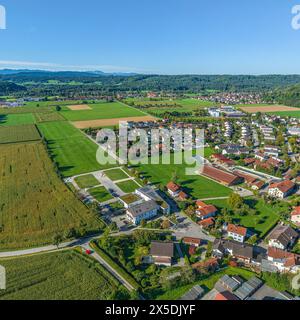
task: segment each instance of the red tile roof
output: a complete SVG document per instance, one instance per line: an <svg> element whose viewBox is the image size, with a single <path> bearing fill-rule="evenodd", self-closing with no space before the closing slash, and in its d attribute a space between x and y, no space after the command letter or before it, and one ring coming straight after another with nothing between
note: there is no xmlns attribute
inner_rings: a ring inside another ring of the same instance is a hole
<svg viewBox="0 0 300 320"><path fill-rule="evenodd" d="M234 161L228 158L221 154L213 154L212 157L213 158L219 161L228 165L234 165L235 163Z"/></svg>
<svg viewBox="0 0 300 320"><path fill-rule="evenodd" d="M239 226L232 224L228 224L227 228L227 232L229 232L241 235L242 236L246 236L247 232L247 228L240 226Z"/></svg>
<svg viewBox="0 0 300 320"><path fill-rule="evenodd" d="M269 247L268 250L268 256L273 258L274 259L278 259L285 260L284 265L284 266L288 267L292 267L296 265L300 265L300 255L296 254L273 247Z"/></svg>
<svg viewBox="0 0 300 320"><path fill-rule="evenodd" d="M300 206L296 207L294 209L291 213L292 216L300 215Z"/></svg>
<svg viewBox="0 0 300 320"><path fill-rule="evenodd" d="M184 243L189 244L195 244L200 245L201 243L201 239L199 238L188 237L184 237L183 240Z"/></svg>
<svg viewBox="0 0 300 320"><path fill-rule="evenodd" d="M225 292L219 293L217 294L215 298L216 301L233 300L240 300L237 297L230 292L228 291L223 291Z"/></svg>
<svg viewBox="0 0 300 320"><path fill-rule="evenodd" d="M188 195L182 191L180 191L180 193L178 195L179 198L183 200L186 200L188 197Z"/></svg>
<svg viewBox="0 0 300 320"><path fill-rule="evenodd" d="M167 185L168 190L173 191L171 192L176 192L180 190L180 186L173 182L169 182Z"/></svg>
<svg viewBox="0 0 300 320"><path fill-rule="evenodd" d="M276 183L271 184L269 188L271 188L269 189L278 188L281 192L285 193L289 191L295 187L295 185L292 181L288 180L284 180L284 181Z"/></svg>
<svg viewBox="0 0 300 320"><path fill-rule="evenodd" d="M209 217L211 218L208 218L198 222L198 224L202 226L203 227L208 227L214 225L215 222L213 218Z"/></svg>
<svg viewBox="0 0 300 320"><path fill-rule="evenodd" d="M203 175L220 182L225 184L228 185L237 184L235 183L239 182L240 178L237 176L228 172L221 170L211 166L205 165L204 164L203 171L200 173L203 174Z"/></svg>

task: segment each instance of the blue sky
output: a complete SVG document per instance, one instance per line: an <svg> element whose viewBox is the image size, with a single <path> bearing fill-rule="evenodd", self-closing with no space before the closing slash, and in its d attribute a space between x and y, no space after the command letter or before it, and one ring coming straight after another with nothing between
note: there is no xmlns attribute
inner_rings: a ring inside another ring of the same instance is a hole
<svg viewBox="0 0 300 320"><path fill-rule="evenodd" d="M293 5L300 4L300 0L84 0L0 0L0 5L5 6L7 13L7 30L0 30L0 67L60 70L95 70L169 74L237 74L300 73L300 31L293 30L291 25Z"/></svg>

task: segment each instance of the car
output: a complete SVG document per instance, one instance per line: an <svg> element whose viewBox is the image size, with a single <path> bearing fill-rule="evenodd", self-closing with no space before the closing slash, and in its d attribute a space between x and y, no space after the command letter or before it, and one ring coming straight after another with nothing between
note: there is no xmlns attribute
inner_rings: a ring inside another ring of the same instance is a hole
<svg viewBox="0 0 300 320"><path fill-rule="evenodd" d="M88 255L90 255L94 252L92 250L88 249L84 252Z"/></svg>

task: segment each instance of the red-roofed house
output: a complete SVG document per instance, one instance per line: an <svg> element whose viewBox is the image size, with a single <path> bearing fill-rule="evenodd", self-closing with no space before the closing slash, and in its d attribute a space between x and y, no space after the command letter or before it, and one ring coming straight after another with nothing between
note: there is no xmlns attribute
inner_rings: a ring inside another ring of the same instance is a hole
<svg viewBox="0 0 300 320"><path fill-rule="evenodd" d="M300 270L300 255L292 253L287 251L272 247L268 247L268 260L271 261L274 266L281 272L285 272L298 273Z"/></svg>
<svg viewBox="0 0 300 320"><path fill-rule="evenodd" d="M181 190L180 186L173 182L169 182L167 185L168 193L173 197L177 197Z"/></svg>
<svg viewBox="0 0 300 320"><path fill-rule="evenodd" d="M201 239L199 238L188 237L184 237L183 239L183 243L185 243L185 244L193 246L198 247L201 245Z"/></svg>
<svg viewBox="0 0 300 320"><path fill-rule="evenodd" d="M212 217L214 217L217 213L217 209L216 207L212 205L208 205L205 203L199 200L195 202L197 207L196 211L196 215L202 220Z"/></svg>
<svg viewBox="0 0 300 320"><path fill-rule="evenodd" d="M291 213L291 221L296 224L299 225L300 225L300 206L296 207L295 207L293 211Z"/></svg>
<svg viewBox="0 0 300 320"><path fill-rule="evenodd" d="M214 154L210 157L217 163L219 163L224 165L231 166L235 165L235 162L232 160L228 158L221 154Z"/></svg>
<svg viewBox="0 0 300 320"><path fill-rule="evenodd" d="M234 240L243 243L245 240L247 236L247 228L240 226L239 226L232 224L228 224L227 229L227 236L232 238Z"/></svg>
<svg viewBox="0 0 300 320"><path fill-rule="evenodd" d="M289 180L285 180L277 183L274 183L269 186L268 193L271 197L278 198L282 199L288 196L294 192L296 187L295 183Z"/></svg>
<svg viewBox="0 0 300 320"><path fill-rule="evenodd" d="M209 218L202 220L198 222L199 225L204 228L208 228L214 225L215 224L215 220L212 218Z"/></svg>

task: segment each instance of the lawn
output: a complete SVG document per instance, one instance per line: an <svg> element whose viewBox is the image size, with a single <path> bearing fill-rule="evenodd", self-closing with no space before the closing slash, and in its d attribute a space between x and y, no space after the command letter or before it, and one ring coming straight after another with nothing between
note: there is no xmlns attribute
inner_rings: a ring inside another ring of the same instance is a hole
<svg viewBox="0 0 300 320"><path fill-rule="evenodd" d="M125 181L123 182L117 183L117 185L123 192L128 193L134 192L137 189L141 187L133 180L127 180L129 181Z"/></svg>
<svg viewBox="0 0 300 320"><path fill-rule="evenodd" d="M83 189L88 188L95 186L100 185L100 183L91 173L90 175L86 175L82 176L76 178L75 181L78 185L79 187Z"/></svg>
<svg viewBox="0 0 300 320"><path fill-rule="evenodd" d="M65 120L62 115L55 111L49 111L51 112L34 113L36 120L38 123L42 122L59 121L63 121Z"/></svg>
<svg viewBox="0 0 300 320"><path fill-rule="evenodd" d="M233 216L234 222L241 225L251 229L255 232L261 237L264 237L272 227L276 224L279 219L279 213L284 210L284 207L278 205L274 206L264 203L264 200L261 199L251 198L244 199L248 205L252 208L257 210L258 214L254 216L246 215L247 216L242 216L235 214ZM229 208L226 200L213 200L207 202L213 204L219 209L224 208Z"/></svg>
<svg viewBox="0 0 300 320"><path fill-rule="evenodd" d="M18 126L9 126L1 127L0 125L0 144L13 143L21 142L32 141L40 140L41 138L39 133L35 125L22 125Z"/></svg>
<svg viewBox="0 0 300 320"><path fill-rule="evenodd" d="M127 174L122 171L122 170L117 168L117 169L108 170L104 172L107 177L113 181L116 181L124 179L129 178Z"/></svg>
<svg viewBox="0 0 300 320"><path fill-rule="evenodd" d="M96 157L98 146L90 140L79 130L74 127L69 123L65 121L60 121L56 122L49 122L38 124L38 127L46 140L49 151L54 160L57 164L60 171L64 177L67 177L76 175L95 171L112 167L112 165L102 166L97 162Z"/></svg>
<svg viewBox="0 0 300 320"><path fill-rule="evenodd" d="M6 260L2 259L0 262L6 269L7 275L7 290L0 290L0 300L107 300L119 298L122 291L128 299L127 291L99 264L95 262L75 251L65 251L65 252L46 254L17 258Z"/></svg>
<svg viewBox="0 0 300 320"><path fill-rule="evenodd" d="M145 177L149 179L152 183L161 185L166 186L168 182L170 182L175 172L178 178L177 182L185 191L187 193L196 199L202 199L207 198L228 196L231 192L231 189L199 175L186 175L185 169L188 167L184 164L174 164L174 157L175 156L171 155L171 164L142 164L137 167L137 170Z"/></svg>
<svg viewBox="0 0 300 320"><path fill-rule="evenodd" d="M101 202L105 202L109 200L113 199L113 196L107 191L105 187L99 186L101 187L92 188L87 191L90 193L91 197L92 196L98 201L101 203Z"/></svg>
<svg viewBox="0 0 300 320"><path fill-rule="evenodd" d="M68 232L73 228L83 235L89 232L96 233L103 227L103 222L94 214L89 211L74 195L60 179L55 172L53 164L49 158L44 145L40 142L31 142L33 143L20 144L0 145L0 186L0 247L2 250L6 249L18 249L28 247L39 246L53 243L53 236L59 233L66 237Z"/></svg>
<svg viewBox="0 0 300 320"><path fill-rule="evenodd" d="M92 110L73 111L67 108L68 107L63 107L63 110L60 112L67 120L72 121L96 120L99 119L109 119L120 118L145 116L145 114L138 110L134 108L130 107L118 102L114 102L110 103L105 103L89 104Z"/></svg>
<svg viewBox="0 0 300 320"><path fill-rule="evenodd" d="M283 111L271 112L271 114L273 114L284 117L287 117L300 118L300 109L299 107L299 111Z"/></svg>
<svg viewBox="0 0 300 320"><path fill-rule="evenodd" d="M0 114L0 126L11 126L29 124L33 124L35 123L35 119L32 113L24 113L24 114Z"/></svg>

